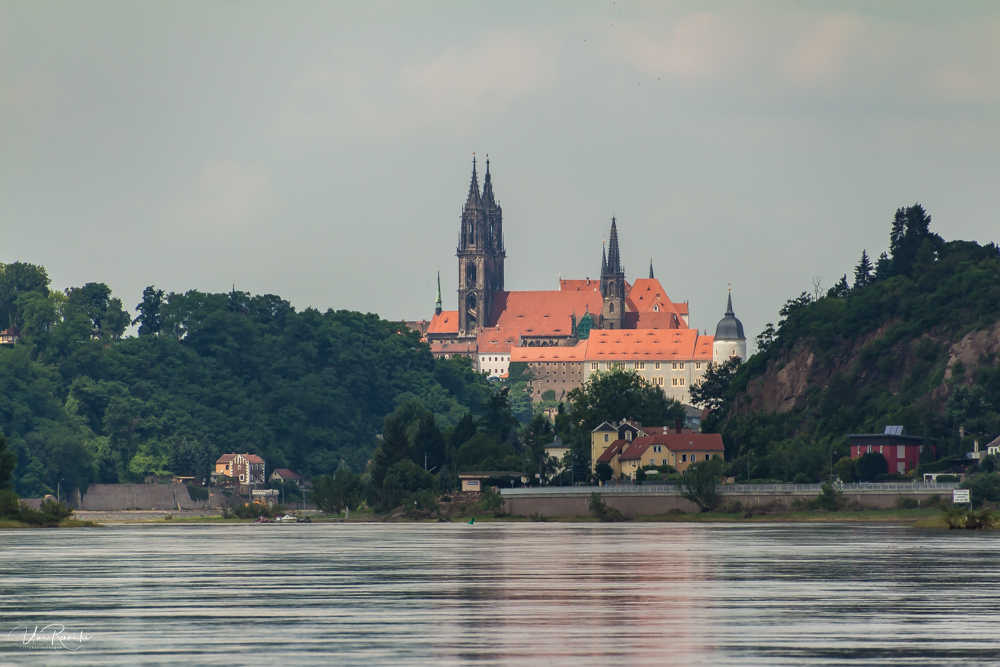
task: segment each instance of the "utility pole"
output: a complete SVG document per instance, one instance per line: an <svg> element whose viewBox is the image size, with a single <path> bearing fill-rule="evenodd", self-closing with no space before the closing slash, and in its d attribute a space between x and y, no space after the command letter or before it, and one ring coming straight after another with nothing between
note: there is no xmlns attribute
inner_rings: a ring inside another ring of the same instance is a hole
<svg viewBox="0 0 1000 667"><path fill-rule="evenodd" d="M748 452L747 466L748 464L748 484L750 484L750 461L753 453L753 449Z"/></svg>

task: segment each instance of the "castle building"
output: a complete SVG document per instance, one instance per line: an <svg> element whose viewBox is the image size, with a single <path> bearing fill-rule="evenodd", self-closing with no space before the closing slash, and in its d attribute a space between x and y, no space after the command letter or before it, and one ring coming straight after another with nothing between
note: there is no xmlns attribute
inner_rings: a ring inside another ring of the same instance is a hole
<svg viewBox="0 0 1000 667"><path fill-rule="evenodd" d="M616 216L612 217L607 246L602 248L600 279L559 279L558 290L512 291L504 290L504 262L506 258L501 207L494 193L488 158L481 192L474 158L469 190L462 210L456 255L458 260L458 310L443 311L439 271L434 318L407 324L421 333L434 355L449 358L456 355L472 357L476 369L493 377L506 377L510 363L525 363L532 376L533 400L564 400L567 393L598 372L615 368L631 369L680 402L690 401L689 387L700 382L709 362L721 362L731 357L746 358L746 341L741 323L734 316L730 294L727 312L716 328L716 336L703 335L689 327L689 303L674 303L654 275L651 259L648 277L628 282L621 260L620 242Z"/></svg>

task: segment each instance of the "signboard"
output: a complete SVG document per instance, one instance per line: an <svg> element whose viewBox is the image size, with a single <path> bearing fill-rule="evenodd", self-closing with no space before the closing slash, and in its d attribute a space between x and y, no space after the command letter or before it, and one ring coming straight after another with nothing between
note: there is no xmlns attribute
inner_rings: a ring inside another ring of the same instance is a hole
<svg viewBox="0 0 1000 667"><path fill-rule="evenodd" d="M971 503L970 491L966 489L954 489L953 492L953 504L966 504Z"/></svg>

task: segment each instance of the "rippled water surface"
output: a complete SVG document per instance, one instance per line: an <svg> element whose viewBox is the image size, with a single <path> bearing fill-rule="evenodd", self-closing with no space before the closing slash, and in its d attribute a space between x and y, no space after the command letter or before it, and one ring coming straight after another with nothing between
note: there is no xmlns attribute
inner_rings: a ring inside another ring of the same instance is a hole
<svg viewBox="0 0 1000 667"><path fill-rule="evenodd" d="M996 583L1000 533L924 532L907 527L856 525L532 524L456 524L132 525L97 529L0 531L0 664L49 665L372 665L484 663L527 665L588 664L983 664L1000 662L1000 600ZM41 640L25 642L24 631L53 624L91 636L74 650L41 650Z"/></svg>

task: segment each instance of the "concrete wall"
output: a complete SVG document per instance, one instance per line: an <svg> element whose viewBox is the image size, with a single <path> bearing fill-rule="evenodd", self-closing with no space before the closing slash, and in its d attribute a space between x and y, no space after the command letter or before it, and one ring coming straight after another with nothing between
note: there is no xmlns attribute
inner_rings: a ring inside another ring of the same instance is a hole
<svg viewBox="0 0 1000 667"><path fill-rule="evenodd" d="M105 511L131 509L160 509L165 510L188 509L203 509L210 506L218 507L222 498L221 492L217 489L212 492L216 494L207 501L195 501L191 500L187 487L181 484L91 484L81 498L78 492L73 492L68 503L79 510Z"/></svg>
<svg viewBox="0 0 1000 667"><path fill-rule="evenodd" d="M551 517L589 516L590 495L573 494L529 496L505 496L506 513L524 516L536 513ZM605 493L601 497L609 507L617 508L627 518L663 514L675 509L685 512L697 512L699 507L677 494L657 493L644 494L636 493L623 494ZM816 498L817 493L787 492L772 492L756 494L719 493L719 508L724 507L728 502L739 501L744 507L763 506L778 502L790 511L793 500L811 500ZM845 493L845 499L858 502L866 507L877 509L893 509L899 497L905 496L923 502L935 495L950 499L950 492L914 490L910 492L879 492Z"/></svg>

